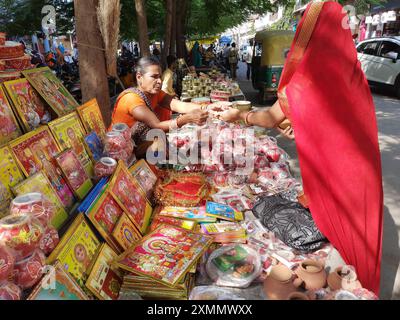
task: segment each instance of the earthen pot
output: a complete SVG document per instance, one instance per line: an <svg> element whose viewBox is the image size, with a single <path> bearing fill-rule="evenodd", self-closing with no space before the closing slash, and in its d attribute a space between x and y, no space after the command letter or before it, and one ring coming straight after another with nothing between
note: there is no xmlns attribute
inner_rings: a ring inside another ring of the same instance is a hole
<svg viewBox="0 0 400 320"><path fill-rule="evenodd" d="M267 277L264 282L264 291L267 298L271 300L284 300L288 297L290 293L297 291L296 287L293 283L293 274L290 269L283 265L277 265L272 268L270 273Z"/></svg>
<svg viewBox="0 0 400 320"><path fill-rule="evenodd" d="M344 290L351 291L357 289L362 288L361 283L357 280L357 276L352 266L341 266L336 268L333 272L330 273L327 279L328 285L330 289L334 291L343 289Z"/></svg>
<svg viewBox="0 0 400 320"><path fill-rule="evenodd" d="M292 292L287 298L287 300L310 300L310 299L306 294L299 292Z"/></svg>
<svg viewBox="0 0 400 320"><path fill-rule="evenodd" d="M301 262L299 266L295 272L298 277L295 282L296 286L303 286L307 290L319 289L324 287L326 285L327 275L325 271L324 266L321 262L314 260L308 259Z"/></svg>

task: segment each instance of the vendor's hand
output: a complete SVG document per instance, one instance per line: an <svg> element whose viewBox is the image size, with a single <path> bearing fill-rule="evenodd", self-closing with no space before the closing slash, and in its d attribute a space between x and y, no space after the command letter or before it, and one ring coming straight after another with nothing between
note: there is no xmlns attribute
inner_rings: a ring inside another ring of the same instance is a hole
<svg viewBox="0 0 400 320"><path fill-rule="evenodd" d="M295 139L295 136L294 131L292 127L293 126L289 126L284 129L279 128L281 127L277 127L278 130L282 135L291 140Z"/></svg>
<svg viewBox="0 0 400 320"><path fill-rule="evenodd" d="M217 118L222 120L226 122L234 122L238 121L242 119L241 117L242 111L239 110L234 108L232 108L228 110L221 113L222 114L217 115Z"/></svg>
<svg viewBox="0 0 400 320"><path fill-rule="evenodd" d="M193 112L186 114L188 123L193 123L199 125L203 125L206 121L208 117L208 111L201 110L197 109L199 110L194 110Z"/></svg>

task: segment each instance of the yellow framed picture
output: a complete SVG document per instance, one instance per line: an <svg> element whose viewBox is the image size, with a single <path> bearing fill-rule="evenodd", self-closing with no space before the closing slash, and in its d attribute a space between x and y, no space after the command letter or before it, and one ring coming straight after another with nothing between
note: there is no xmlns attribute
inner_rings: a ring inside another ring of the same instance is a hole
<svg viewBox="0 0 400 320"><path fill-rule="evenodd" d="M47 259L47 263L51 264L58 260L66 271L70 274L82 289L87 290L85 284L91 269L100 249L101 243L84 218L83 214L78 214L66 233L64 235L55 249Z"/></svg>
<svg viewBox="0 0 400 320"><path fill-rule="evenodd" d="M0 85L0 147L22 135L22 131L15 116L11 106L2 87Z"/></svg>
<svg viewBox="0 0 400 320"><path fill-rule="evenodd" d="M136 184L135 180L128 170L124 162L120 160L114 173L110 181L109 188L110 192L114 198L142 234L143 235L149 225L152 212L152 208L150 204L147 200L145 194L141 191L140 187Z"/></svg>
<svg viewBox="0 0 400 320"><path fill-rule="evenodd" d="M39 172L13 187L12 190L15 196L23 195L24 194L34 192L38 192L42 194L50 201L55 205L56 209L56 214L51 223L55 228L60 229L69 216L63 207L61 202L43 171Z"/></svg>
<svg viewBox="0 0 400 320"><path fill-rule="evenodd" d="M80 121L77 113L73 112L65 116L52 121L48 125L50 130L58 144L61 150L64 151L69 148L73 149L84 167L89 177L93 177L93 164L88 153L85 148L84 142L84 138L86 134L84 129Z"/></svg>
<svg viewBox="0 0 400 320"><path fill-rule="evenodd" d="M139 160L139 161L129 168L129 171L136 180L139 185L144 193L145 193L147 198L150 203L152 198L154 188L157 181L157 177L144 159Z"/></svg>
<svg viewBox="0 0 400 320"><path fill-rule="evenodd" d="M42 170L44 171L49 180L65 208L70 209L73 205L75 201L73 194L63 177L55 162L54 157L60 153L61 151L47 126L43 126L36 130L28 133L14 140L10 143L10 147L13 153L14 157L25 176L28 177Z"/></svg>
<svg viewBox="0 0 400 320"><path fill-rule="evenodd" d="M37 129L38 127L51 121L52 117L48 107L41 99L40 97L34 89L29 83L27 79L20 79L12 81L6 82L3 84L6 91L12 102L17 115L25 131L28 132Z"/></svg>
<svg viewBox="0 0 400 320"><path fill-rule="evenodd" d="M106 129L102 115L98 104L96 99L94 98L81 106L77 108L78 113L85 129L88 134L93 131L97 132L96 133L101 139L103 142L106 133Z"/></svg>
<svg viewBox="0 0 400 320"><path fill-rule="evenodd" d="M15 160L9 147L5 146L5 147L0 148L0 218L1 218L8 214L11 201L13 197L12 188L19 183L24 180L25 177L19 168Z"/></svg>
<svg viewBox="0 0 400 320"><path fill-rule="evenodd" d="M22 73L26 78L29 82L37 91L59 117L67 114L74 111L79 105L73 97L63 85L50 68L46 67L41 68L33 69L22 71Z"/></svg>
<svg viewBox="0 0 400 320"><path fill-rule="evenodd" d="M113 237L123 249L124 251L127 250L142 238L142 236L135 226L125 213L123 213L115 227L112 233Z"/></svg>
<svg viewBox="0 0 400 320"><path fill-rule="evenodd" d="M123 273L116 267L112 265L113 261L119 256L115 253L111 247L104 243L101 248L98 256L94 264L87 281L86 282L86 287L100 300L118 300L119 293L123 280Z"/></svg>

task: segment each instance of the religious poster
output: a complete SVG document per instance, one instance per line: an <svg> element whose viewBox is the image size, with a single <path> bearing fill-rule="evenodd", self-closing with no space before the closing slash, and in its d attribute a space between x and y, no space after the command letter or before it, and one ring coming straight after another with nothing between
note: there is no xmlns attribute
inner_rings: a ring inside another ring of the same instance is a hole
<svg viewBox="0 0 400 320"><path fill-rule="evenodd" d="M49 123L49 127L61 150L64 151L69 148L73 149L84 167L89 177L93 177L93 164L85 148L84 141L85 131L82 125L76 112L74 112L55 120Z"/></svg>
<svg viewBox="0 0 400 320"><path fill-rule="evenodd" d="M43 124L47 124L51 119L51 115L47 107L33 88L26 79L20 79L12 81L5 82L4 85L8 95L11 99L17 114L24 128L25 132L31 131Z"/></svg>
<svg viewBox="0 0 400 320"><path fill-rule="evenodd" d="M77 109L79 115L85 128L87 133L95 131L102 141L104 141L105 133L106 135L106 130L102 115L96 99L92 99Z"/></svg>
<svg viewBox="0 0 400 320"><path fill-rule="evenodd" d="M67 182L71 189L77 197L82 201L94 185L85 170L85 169L79 160L73 149L69 148L58 155L55 158L65 177Z"/></svg>
<svg viewBox="0 0 400 320"><path fill-rule="evenodd" d="M172 226L162 225L142 239L130 249L117 258L116 264L124 270L149 277L170 287L174 287L188 272L202 255L207 248L211 245L213 241L212 237L192 232Z"/></svg>
<svg viewBox="0 0 400 320"><path fill-rule="evenodd" d="M22 72L29 82L37 91L59 117L67 114L74 111L79 105L68 91L61 82L52 71L49 67L44 67L42 68L33 69L22 71Z"/></svg>
<svg viewBox="0 0 400 320"><path fill-rule="evenodd" d="M120 160L116 169L110 181L110 192L114 198L124 210L132 221L142 234L145 232L149 224L152 211L152 207L148 202L145 195L141 190L128 170L124 162Z"/></svg>
<svg viewBox="0 0 400 320"><path fill-rule="evenodd" d="M62 265L58 261L52 266L48 266L48 272L42 279L29 296L26 300L59 300L63 301L78 300L89 300L88 296L84 292L70 275L64 270Z"/></svg>
<svg viewBox="0 0 400 320"><path fill-rule="evenodd" d="M63 177L61 171L57 166L54 161L55 156L59 154L60 150L56 142L50 132L47 126L43 126L16 139L10 143L10 147L19 166L25 175L27 177L28 177L42 170L44 171L65 208L70 209L74 203L74 197L72 192Z"/></svg>
<svg viewBox="0 0 400 320"><path fill-rule="evenodd" d="M142 238L142 236L135 226L125 213L123 213L114 229L112 234L114 238L123 249L125 251L131 247Z"/></svg>
<svg viewBox="0 0 400 320"><path fill-rule="evenodd" d="M13 193L18 196L28 193L35 192L41 193L45 198L52 202L56 209L56 214L52 220L51 223L55 228L59 229L67 219L68 215L63 206L61 202L43 171L40 171L18 184L12 188Z"/></svg>
<svg viewBox="0 0 400 320"><path fill-rule="evenodd" d="M83 214L79 214L74 221L68 230L64 235L55 249L47 259L47 263L51 264L58 260L62 265L65 271L69 273L79 285L83 289L88 291L85 285L89 275L93 263L96 258L101 245L101 243L89 226L85 220Z"/></svg>
<svg viewBox="0 0 400 320"><path fill-rule="evenodd" d="M89 219L93 224L100 234L107 242L111 247L118 249L117 251L121 251L121 247L116 241L112 235L118 221L123 214L123 210L110 194L106 191L96 200L93 206L88 210L87 215Z"/></svg>
<svg viewBox="0 0 400 320"><path fill-rule="evenodd" d="M131 167L130 166L129 170L138 183L142 190L146 195L147 199L150 201L152 198L153 191L156 183L157 181L157 177L151 169L145 160L142 159L135 164Z"/></svg>
<svg viewBox="0 0 400 320"><path fill-rule="evenodd" d="M1 86L0 87L0 146L1 146L13 140L22 134L22 132L12 110L12 109Z"/></svg>
<svg viewBox="0 0 400 320"><path fill-rule="evenodd" d="M0 149L0 219L9 213L10 204L13 198L13 196L11 188L23 181L25 177L24 177L12 155L10 148L6 146L1 148Z"/></svg>
<svg viewBox="0 0 400 320"><path fill-rule="evenodd" d="M93 131L84 137L85 146L88 153L92 160L92 161L96 162L100 160L103 156L103 154L104 146L101 140L95 131Z"/></svg>

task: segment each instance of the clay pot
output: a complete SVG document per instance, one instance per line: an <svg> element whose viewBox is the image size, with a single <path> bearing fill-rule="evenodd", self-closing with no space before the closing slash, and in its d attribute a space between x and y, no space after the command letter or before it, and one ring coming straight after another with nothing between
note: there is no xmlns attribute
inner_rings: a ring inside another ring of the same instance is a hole
<svg viewBox="0 0 400 320"><path fill-rule="evenodd" d="M43 228L41 223L36 219L26 214L19 215L9 215L0 220L0 241L10 248L14 250L19 259L25 257L31 254L39 245L40 240L43 234Z"/></svg>
<svg viewBox="0 0 400 320"><path fill-rule="evenodd" d="M14 283L16 284L24 290L31 288L40 280L43 274L43 267L45 266L45 262L46 258L44 254L41 250L37 249L33 253L32 255L22 260L16 262L14 268L13 275Z"/></svg>
<svg viewBox="0 0 400 320"><path fill-rule="evenodd" d="M357 280L357 276L352 266L341 266L337 268L336 267L335 271L330 273L327 279L328 285L332 291L344 289L343 290L351 291L357 289L362 288L361 283Z"/></svg>
<svg viewBox="0 0 400 320"><path fill-rule="evenodd" d="M301 262L299 266L295 272L299 278L295 280L295 284L299 286L303 284L306 290L310 290L323 288L326 284L327 275L324 268L323 264L315 260L308 259Z"/></svg>
<svg viewBox="0 0 400 320"><path fill-rule="evenodd" d="M292 292L287 298L287 300L310 300L308 296L306 294L299 292Z"/></svg>
<svg viewBox="0 0 400 320"><path fill-rule="evenodd" d="M293 292L297 291L296 287L293 283L293 275L292 271L283 265L277 265L272 268L270 273L267 277L264 282L264 291L267 298L271 300L284 300Z"/></svg>

